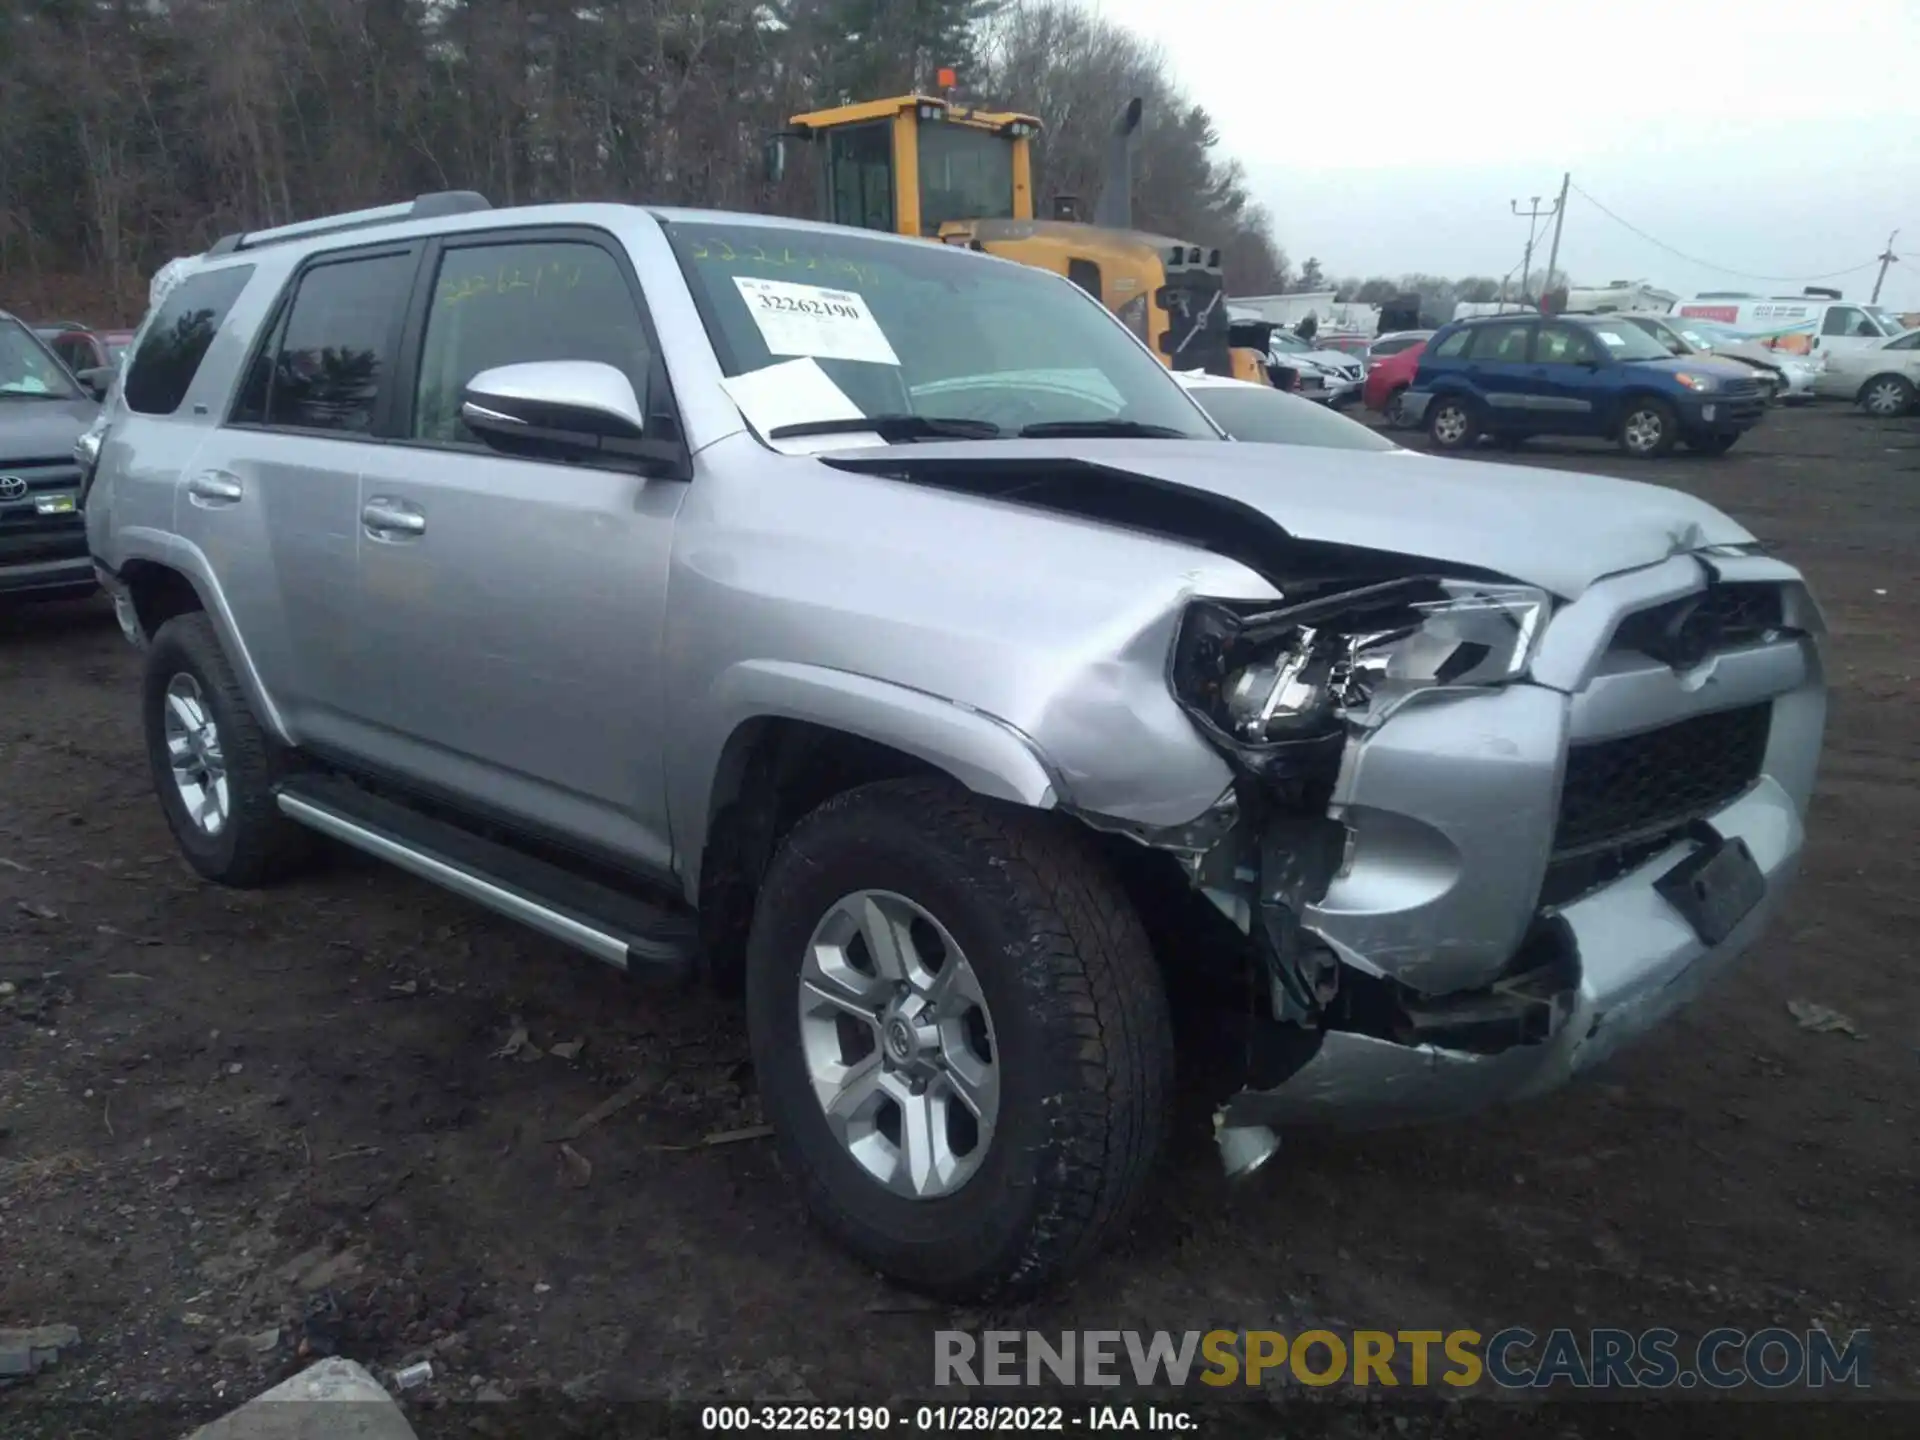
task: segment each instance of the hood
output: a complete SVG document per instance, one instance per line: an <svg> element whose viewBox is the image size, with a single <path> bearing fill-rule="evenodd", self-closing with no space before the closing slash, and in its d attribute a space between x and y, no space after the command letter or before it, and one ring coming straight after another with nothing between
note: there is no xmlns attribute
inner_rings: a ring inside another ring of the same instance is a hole
<svg viewBox="0 0 1920 1440"><path fill-rule="evenodd" d="M62 399L0 396L0 463L71 459L74 443L94 418L99 408L97 402L87 398Z"/></svg>
<svg viewBox="0 0 1920 1440"><path fill-rule="evenodd" d="M911 444L822 455L818 459L839 468L989 496L1016 494L1025 503L1170 533L1240 558L1278 582L1289 559L1290 541L1417 557L1507 577L1571 599L1601 578L1706 546L1753 543L1754 536L1714 507L1670 488L1565 471L1428 456L1406 451L1376 453L1221 441L1014 440L931 445Z"/></svg>

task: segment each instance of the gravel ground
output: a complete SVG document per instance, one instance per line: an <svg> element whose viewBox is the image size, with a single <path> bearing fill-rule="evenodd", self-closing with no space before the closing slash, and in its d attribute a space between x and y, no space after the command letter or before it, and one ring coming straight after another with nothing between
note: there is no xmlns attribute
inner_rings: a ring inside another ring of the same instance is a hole
<svg viewBox="0 0 1920 1440"><path fill-rule="evenodd" d="M382 1371L429 1356L436 1378L415 1400L506 1396L562 1387L572 1396L860 1400L926 1389L935 1328L1448 1328L1870 1326L1878 1396L1920 1399L1915 933L1920 933L1920 729L1913 725L1920 571L1920 426L1827 409L1776 416L1725 459L1632 463L1599 446L1535 442L1514 459L1670 483L1727 508L1809 573L1832 621L1834 705L1804 878L1767 941L1703 1002L1587 1084L1495 1118L1392 1135L1291 1137L1281 1157L1241 1188L1220 1181L1203 1135L1187 1135L1130 1237L1048 1302L996 1316L934 1311L889 1289L811 1232L762 1139L728 1137L759 1121L740 1017L717 999L648 990L398 873L343 857L285 889L241 894L202 884L176 856L153 798L134 722L138 660L99 603L0 614L0 1326L72 1323L83 1342L0 1407L76 1398L212 1403L251 1395L321 1353L342 1352ZM1802 1029L1787 1006L1803 999L1842 1013L1856 1033Z"/></svg>

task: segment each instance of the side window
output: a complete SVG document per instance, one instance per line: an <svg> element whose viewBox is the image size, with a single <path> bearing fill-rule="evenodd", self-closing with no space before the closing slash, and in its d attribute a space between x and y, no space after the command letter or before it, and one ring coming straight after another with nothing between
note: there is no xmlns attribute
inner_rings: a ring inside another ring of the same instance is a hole
<svg viewBox="0 0 1920 1440"><path fill-rule="evenodd" d="M1589 338L1585 333L1566 325L1549 325L1539 328L1535 345L1534 363L1546 365L1578 365L1587 363L1597 358Z"/></svg>
<svg viewBox="0 0 1920 1440"><path fill-rule="evenodd" d="M1089 260L1077 258L1068 261L1068 278L1097 300L1103 299L1102 290L1102 275L1098 263Z"/></svg>
<svg viewBox="0 0 1920 1440"><path fill-rule="evenodd" d="M237 265L188 276L173 288L153 318L133 355L124 378L122 392L129 409L139 413L157 415L172 414L182 402L213 339L253 273L252 265Z"/></svg>
<svg viewBox="0 0 1920 1440"><path fill-rule="evenodd" d="M1826 336L1837 336L1842 337L1877 333L1868 326L1864 314L1854 307L1834 305L1829 307L1824 318L1821 333Z"/></svg>
<svg viewBox="0 0 1920 1440"><path fill-rule="evenodd" d="M887 121L832 130L827 137L826 176L831 218L835 223L890 232L894 229L892 127Z"/></svg>
<svg viewBox="0 0 1920 1440"><path fill-rule="evenodd" d="M1473 334L1473 330L1463 328L1449 336L1430 352L1435 358L1448 360L1461 358L1465 353Z"/></svg>
<svg viewBox="0 0 1920 1440"><path fill-rule="evenodd" d="M1920 348L1920 328L1896 340L1891 342L1882 348L1897 351L1912 351Z"/></svg>
<svg viewBox="0 0 1920 1440"><path fill-rule="evenodd" d="M389 355L399 318L404 312L417 260L411 251L322 263L303 273L283 322L258 355L236 408L235 420L258 419L269 426L362 434L370 432L379 399L389 378Z"/></svg>
<svg viewBox="0 0 1920 1440"><path fill-rule="evenodd" d="M1520 364L1526 362L1529 336L1532 327L1525 323L1506 322L1485 325L1474 328L1471 357L1475 362L1504 364Z"/></svg>
<svg viewBox="0 0 1920 1440"><path fill-rule="evenodd" d="M427 314L410 433L413 438L443 443L479 443L459 416L462 390L478 371L513 363L555 360L590 360L609 364L624 372L643 396L650 356L640 314L624 274L608 251L582 240L533 241L448 248L442 255Z"/></svg>

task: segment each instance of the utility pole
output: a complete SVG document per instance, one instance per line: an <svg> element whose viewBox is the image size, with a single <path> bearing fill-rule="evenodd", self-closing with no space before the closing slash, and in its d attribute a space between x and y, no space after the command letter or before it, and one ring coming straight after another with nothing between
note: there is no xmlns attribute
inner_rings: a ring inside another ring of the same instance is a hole
<svg viewBox="0 0 1920 1440"><path fill-rule="evenodd" d="M1869 304L1877 304L1888 267L1898 259L1893 248L1899 232L1897 229L1890 234L1885 253L1878 257L1880 266Z"/></svg>
<svg viewBox="0 0 1920 1440"><path fill-rule="evenodd" d="M1554 214L1557 207L1550 207L1543 210L1540 206L1541 196L1530 196L1530 210L1519 211L1517 199L1510 201L1514 216L1523 216L1529 219L1529 235L1524 254L1520 290L1521 301L1525 301L1527 293L1527 282L1530 271L1530 262L1539 220Z"/></svg>
<svg viewBox="0 0 1920 1440"><path fill-rule="evenodd" d="M1546 292L1551 286L1557 262L1565 210L1570 184L1570 172L1564 172L1562 187L1554 208L1554 227L1540 307L1544 313Z"/></svg>

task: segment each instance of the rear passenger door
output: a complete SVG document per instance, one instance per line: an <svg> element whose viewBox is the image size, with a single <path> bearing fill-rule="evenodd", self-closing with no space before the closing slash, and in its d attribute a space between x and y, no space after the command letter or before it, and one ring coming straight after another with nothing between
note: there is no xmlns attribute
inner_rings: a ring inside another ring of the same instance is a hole
<svg viewBox="0 0 1920 1440"><path fill-rule="evenodd" d="M505 456L485 447L460 419L462 387L483 368L541 360L595 360L617 367L658 410L667 381L624 246L597 230L546 228L445 238L428 249L409 315L394 441L370 453L361 479L357 576L350 599L356 657L355 748L385 770L429 790L487 797L502 820L662 872L672 863L665 816L661 699L657 686L673 525L687 485L623 470Z"/></svg>
<svg viewBox="0 0 1920 1440"><path fill-rule="evenodd" d="M350 747L361 721L356 712L364 682L354 623L360 473L385 447L381 434L393 393L394 359L422 246L415 242L320 254L297 268L250 354L226 424L211 435L186 476L177 512L179 530L202 547L219 574L264 686L301 744Z"/></svg>
<svg viewBox="0 0 1920 1440"><path fill-rule="evenodd" d="M1603 407L1597 402L1601 393L1597 370L1604 361L1592 336L1586 330L1562 322L1539 325L1533 340L1533 364L1529 373L1529 402L1537 425L1565 434L1596 433L1603 428Z"/></svg>
<svg viewBox="0 0 1920 1440"><path fill-rule="evenodd" d="M1529 363L1528 348L1534 325L1526 321L1494 321L1473 328L1469 369L1475 387L1487 408L1487 423L1491 429L1524 428L1537 410L1536 388Z"/></svg>

